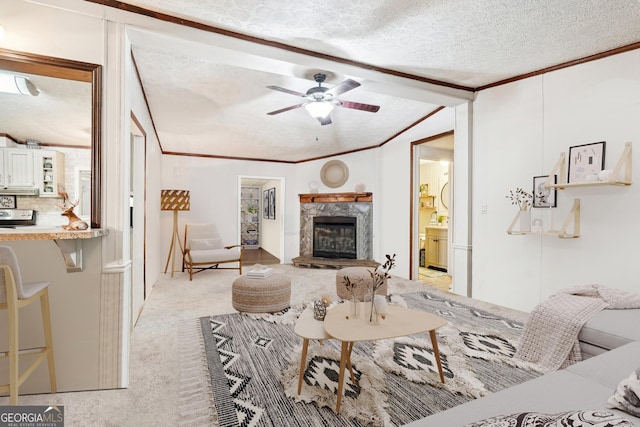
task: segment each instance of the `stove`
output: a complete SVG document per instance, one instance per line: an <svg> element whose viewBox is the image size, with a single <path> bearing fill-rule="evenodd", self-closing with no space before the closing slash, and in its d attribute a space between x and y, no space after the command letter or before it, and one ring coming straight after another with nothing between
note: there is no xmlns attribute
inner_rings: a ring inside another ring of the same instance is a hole
<svg viewBox="0 0 640 427"><path fill-rule="evenodd" d="M17 226L32 226L36 224L35 220L36 218L36 211L31 209L0 209L0 228L14 228Z"/></svg>

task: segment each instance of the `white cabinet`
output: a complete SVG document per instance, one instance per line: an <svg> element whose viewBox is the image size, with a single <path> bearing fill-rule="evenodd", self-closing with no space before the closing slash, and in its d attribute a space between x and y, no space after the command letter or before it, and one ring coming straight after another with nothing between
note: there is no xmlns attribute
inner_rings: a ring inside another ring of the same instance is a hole
<svg viewBox="0 0 640 427"><path fill-rule="evenodd" d="M441 227L426 227L426 231L425 235L426 239L426 267L432 266L444 269L448 269L448 229Z"/></svg>
<svg viewBox="0 0 640 427"><path fill-rule="evenodd" d="M36 156L36 184L40 191L40 197L58 197L58 184L64 184L64 174L65 170L64 159L64 154L60 152L51 150L38 150Z"/></svg>
<svg viewBox="0 0 640 427"><path fill-rule="evenodd" d="M30 150L17 148L5 148L0 150L0 186L7 189L16 188L31 188L35 187L34 167L34 152Z"/></svg>
<svg viewBox="0 0 640 427"><path fill-rule="evenodd" d="M64 153L52 150L35 150L23 148L0 148L0 188L11 190L38 189L40 197L58 197L58 183L64 184Z"/></svg>

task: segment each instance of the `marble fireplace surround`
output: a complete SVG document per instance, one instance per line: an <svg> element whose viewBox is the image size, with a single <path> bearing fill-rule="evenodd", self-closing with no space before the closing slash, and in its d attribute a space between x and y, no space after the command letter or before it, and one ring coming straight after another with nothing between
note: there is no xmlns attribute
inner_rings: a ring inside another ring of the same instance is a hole
<svg viewBox="0 0 640 427"><path fill-rule="evenodd" d="M313 257L313 218L317 216L343 216L356 217L357 221L356 228L356 242L357 260L372 260L372 193L320 193L316 194L300 194L300 257Z"/></svg>

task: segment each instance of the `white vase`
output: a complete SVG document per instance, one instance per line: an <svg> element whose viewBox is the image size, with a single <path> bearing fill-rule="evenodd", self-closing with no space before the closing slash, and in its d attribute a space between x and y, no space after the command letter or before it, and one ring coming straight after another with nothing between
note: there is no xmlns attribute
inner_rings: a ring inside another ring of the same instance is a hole
<svg viewBox="0 0 640 427"><path fill-rule="evenodd" d="M529 210L525 211L520 211L520 231L523 232L527 232L531 231L531 212L532 211Z"/></svg>

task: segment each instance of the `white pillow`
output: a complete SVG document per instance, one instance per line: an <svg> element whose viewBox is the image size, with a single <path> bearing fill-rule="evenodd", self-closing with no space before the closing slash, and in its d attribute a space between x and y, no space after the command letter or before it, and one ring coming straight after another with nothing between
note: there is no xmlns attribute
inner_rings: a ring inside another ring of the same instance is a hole
<svg viewBox="0 0 640 427"><path fill-rule="evenodd" d="M213 238L208 239L191 239L189 242L189 248L192 250L204 250L221 249L223 246L221 239Z"/></svg>
<svg viewBox="0 0 640 427"><path fill-rule="evenodd" d="M619 409L637 417L640 417L640 367L629 376L630 377L624 379L619 383L613 396L608 399L608 403L609 407Z"/></svg>

